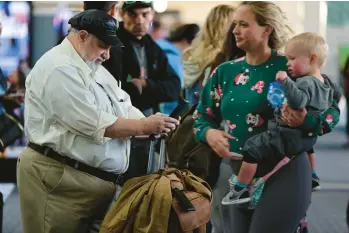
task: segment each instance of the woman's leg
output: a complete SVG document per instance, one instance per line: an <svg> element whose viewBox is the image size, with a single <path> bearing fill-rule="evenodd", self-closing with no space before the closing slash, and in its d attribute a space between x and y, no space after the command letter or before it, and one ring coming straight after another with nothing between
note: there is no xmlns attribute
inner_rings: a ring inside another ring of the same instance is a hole
<svg viewBox="0 0 349 233"><path fill-rule="evenodd" d="M213 201L211 207L211 213L212 233L248 233L248 228L250 220L252 213L251 211L237 208L235 205L223 206L221 203L222 198L229 192L229 186L228 181L233 172L229 159L223 159L220 168L220 172L218 180L213 190ZM233 162L238 167L241 163L239 162ZM237 174L238 173L237 169L234 169L234 173Z"/></svg>
<svg viewBox="0 0 349 233"><path fill-rule="evenodd" d="M262 197L253 214L249 233L292 233L296 229L297 225L304 216L311 202L311 169L308 157L304 154L298 156L288 164L275 173L267 182L264 189Z"/></svg>

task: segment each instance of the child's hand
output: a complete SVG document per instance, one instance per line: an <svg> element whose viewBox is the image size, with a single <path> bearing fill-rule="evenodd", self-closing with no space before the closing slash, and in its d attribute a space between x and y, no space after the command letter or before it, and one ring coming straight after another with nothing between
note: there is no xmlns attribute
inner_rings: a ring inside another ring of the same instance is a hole
<svg viewBox="0 0 349 233"><path fill-rule="evenodd" d="M286 72L284 71L279 71L276 75L276 80L284 81L288 76Z"/></svg>

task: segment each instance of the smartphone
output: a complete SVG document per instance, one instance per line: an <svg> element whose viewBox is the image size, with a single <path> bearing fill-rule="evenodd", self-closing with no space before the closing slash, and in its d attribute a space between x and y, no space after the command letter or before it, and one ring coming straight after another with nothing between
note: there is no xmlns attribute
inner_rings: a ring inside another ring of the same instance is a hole
<svg viewBox="0 0 349 233"><path fill-rule="evenodd" d="M179 119L177 118L180 117L184 112L188 110L190 106L190 102L189 102L186 100L181 98L179 101L178 105L177 106L170 115L171 118Z"/></svg>

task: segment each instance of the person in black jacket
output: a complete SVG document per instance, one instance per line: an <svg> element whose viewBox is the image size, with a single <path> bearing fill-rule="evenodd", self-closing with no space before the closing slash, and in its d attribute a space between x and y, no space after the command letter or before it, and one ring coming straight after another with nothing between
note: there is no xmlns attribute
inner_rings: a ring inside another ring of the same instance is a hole
<svg viewBox="0 0 349 233"><path fill-rule="evenodd" d="M157 44L152 39L148 33L150 27L154 16L154 12L151 1L127 1L123 3L120 14L123 20L117 32L117 35L125 46L123 51L122 60L122 74L121 81L124 89L130 94L133 105L139 109L147 112L153 109L157 110L158 104L162 102L178 100L180 93L180 79L170 67L165 54Z"/></svg>
<svg viewBox="0 0 349 233"><path fill-rule="evenodd" d="M117 32L118 37L124 45L121 61L122 63L121 86L131 97L132 104L137 108L141 110L145 116L152 114L158 111L158 105L163 102L179 100L180 94L180 79L170 66L165 53L161 49L153 40L148 33L154 17L154 12L151 1L125 1L121 8L120 15L123 20ZM149 146L150 144L148 140L141 140L133 139L131 149L129 170L126 175L125 180L129 178L146 174L148 159Z"/></svg>

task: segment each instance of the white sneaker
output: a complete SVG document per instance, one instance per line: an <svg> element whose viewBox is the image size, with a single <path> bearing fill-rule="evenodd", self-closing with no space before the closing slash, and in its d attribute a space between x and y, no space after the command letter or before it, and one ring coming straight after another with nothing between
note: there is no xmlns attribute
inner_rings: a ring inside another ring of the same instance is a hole
<svg viewBox="0 0 349 233"><path fill-rule="evenodd" d="M249 189L245 188L239 191L237 191L233 188L231 188L230 192L223 198L221 203L224 205L241 204L246 203L251 201L250 195L248 190Z"/></svg>

